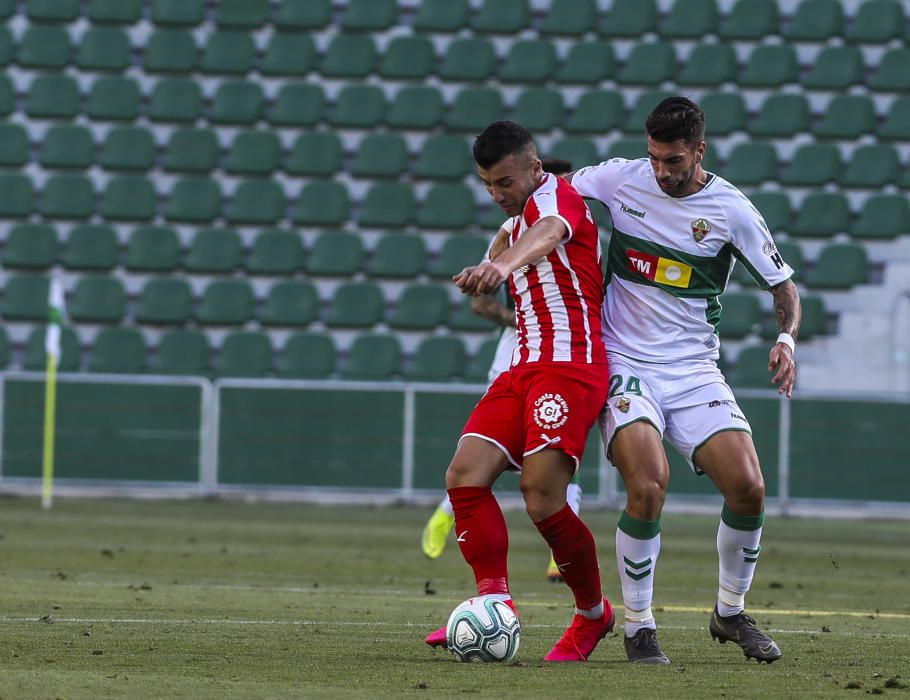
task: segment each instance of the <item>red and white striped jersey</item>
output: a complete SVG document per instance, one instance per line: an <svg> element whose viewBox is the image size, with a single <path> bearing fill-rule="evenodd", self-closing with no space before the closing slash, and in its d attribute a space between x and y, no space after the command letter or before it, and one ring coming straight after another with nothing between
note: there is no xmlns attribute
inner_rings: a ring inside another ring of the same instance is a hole
<svg viewBox="0 0 910 700"><path fill-rule="evenodd" d="M513 218L509 241L512 245L535 223L542 218L554 216L562 220L568 229L566 235L547 256L514 271L509 278L509 289L516 306L518 346L513 356L513 365L531 362L569 362L582 364L605 363L606 357L601 335L601 309L603 298L602 256L597 227L585 201L567 181L552 174L545 174L541 183L529 198L521 215Z"/></svg>

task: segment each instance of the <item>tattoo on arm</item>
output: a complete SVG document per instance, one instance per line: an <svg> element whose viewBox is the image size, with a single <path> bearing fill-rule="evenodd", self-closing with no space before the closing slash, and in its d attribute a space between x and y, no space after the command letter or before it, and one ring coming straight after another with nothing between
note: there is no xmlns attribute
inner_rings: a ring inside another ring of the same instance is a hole
<svg viewBox="0 0 910 700"><path fill-rule="evenodd" d="M474 298L471 303L472 311L476 314L486 319L503 327L516 327L516 321L515 312L509 309L494 296L485 294Z"/></svg>
<svg viewBox="0 0 910 700"><path fill-rule="evenodd" d="M778 332L790 334L793 338L797 338L801 322L801 309L798 289L792 280L787 280L769 289L774 298L774 308Z"/></svg>

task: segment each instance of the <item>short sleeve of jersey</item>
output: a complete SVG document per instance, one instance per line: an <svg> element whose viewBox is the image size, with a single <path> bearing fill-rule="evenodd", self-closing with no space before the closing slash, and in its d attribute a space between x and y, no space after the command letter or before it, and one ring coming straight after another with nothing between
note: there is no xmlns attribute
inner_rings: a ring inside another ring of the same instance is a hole
<svg viewBox="0 0 910 700"><path fill-rule="evenodd" d="M587 206L566 181L552 174L548 174L549 181L545 181L544 185L532 194L533 208L532 218L529 218L529 207L525 212L526 221L529 227L541 219L548 217L555 217L561 220L567 228L566 239L571 239L576 229L585 219L588 215Z"/></svg>
<svg viewBox="0 0 910 700"><path fill-rule="evenodd" d="M735 256L747 269L752 276L765 289L772 287L790 278L794 271L783 259L776 246L769 230L762 216L750 201L742 194L737 191L737 196L728 212L731 229L731 242L735 250Z"/></svg>
<svg viewBox="0 0 910 700"><path fill-rule="evenodd" d="M596 199L606 203L610 202L622 178L622 168L630 161L620 158L615 158L603 162L598 165L588 166L580 169L573 175L571 183L582 197Z"/></svg>

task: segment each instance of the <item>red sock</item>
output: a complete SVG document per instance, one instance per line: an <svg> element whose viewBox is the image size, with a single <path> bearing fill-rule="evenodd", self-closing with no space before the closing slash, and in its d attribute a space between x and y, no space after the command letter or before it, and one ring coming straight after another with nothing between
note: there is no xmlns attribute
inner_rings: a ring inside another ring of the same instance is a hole
<svg viewBox="0 0 910 700"><path fill-rule="evenodd" d="M463 557L473 570L479 595L494 594L509 594L507 569L508 533L505 521L498 503L488 487L458 487L447 490L455 516L455 532Z"/></svg>
<svg viewBox="0 0 910 700"><path fill-rule="evenodd" d="M555 561L559 566L562 577L574 594L576 607L583 610L597 606L603 599L595 541L590 531L567 504L563 509L543 520L534 524L550 546Z"/></svg>

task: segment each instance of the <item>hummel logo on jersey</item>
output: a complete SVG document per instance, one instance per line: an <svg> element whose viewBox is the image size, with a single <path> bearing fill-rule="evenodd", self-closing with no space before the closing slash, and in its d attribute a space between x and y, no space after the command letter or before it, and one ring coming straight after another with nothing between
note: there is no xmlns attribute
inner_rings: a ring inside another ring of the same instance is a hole
<svg viewBox="0 0 910 700"><path fill-rule="evenodd" d="M466 542L466 536L469 530L465 530L465 531L457 535L457 542Z"/></svg>
<svg viewBox="0 0 910 700"><path fill-rule="evenodd" d="M637 210L629 206L622 202L620 202L622 211L631 215L639 218L644 219L646 215L646 212L639 210Z"/></svg>
<svg viewBox="0 0 910 700"><path fill-rule="evenodd" d="M627 252L629 263L629 270L639 274L647 279L669 286L684 288L688 288L690 283L693 268L685 263L641 252L630 248Z"/></svg>

